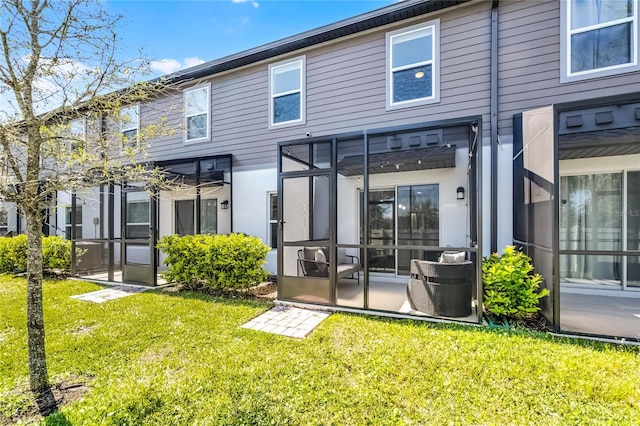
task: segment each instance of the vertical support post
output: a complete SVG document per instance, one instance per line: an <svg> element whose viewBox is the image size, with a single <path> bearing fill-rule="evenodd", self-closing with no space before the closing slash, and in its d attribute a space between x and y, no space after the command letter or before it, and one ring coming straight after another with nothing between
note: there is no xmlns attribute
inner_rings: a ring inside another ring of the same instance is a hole
<svg viewBox="0 0 640 426"><path fill-rule="evenodd" d="M158 249L156 248L158 240L158 210L159 192L157 188L154 188L150 200L150 243L149 241L150 247L151 279L150 281L152 286L157 286L157 276L159 257Z"/></svg>
<svg viewBox="0 0 640 426"><path fill-rule="evenodd" d="M559 228L560 224L559 211L559 202L560 198L559 193L560 184L559 177L559 135L558 131L559 127L559 115L556 105L553 109L553 169L554 180L553 184L552 211L553 217L552 224L553 228L552 233L552 263L553 289L552 293L553 299L553 326L556 331L560 331L560 317L561 313L560 306L560 283L559 238Z"/></svg>
<svg viewBox="0 0 640 426"><path fill-rule="evenodd" d="M75 276L77 272L77 265L76 242L76 210L77 200L75 191L73 191L71 201L71 212L70 216L71 220L71 230L70 234L71 242L71 276Z"/></svg>
<svg viewBox="0 0 640 426"><path fill-rule="evenodd" d="M482 270L483 242L483 217L482 213L483 209L482 202L483 185L482 178L483 162L482 153L483 149L482 136L482 118L479 116L477 123L476 164L475 170L476 172L476 208L476 235L477 241L476 246L478 250L476 265L477 299L477 319L478 323L482 323L483 297Z"/></svg>
<svg viewBox="0 0 640 426"><path fill-rule="evenodd" d="M498 222L498 119L498 12L499 0L494 0L491 12L491 43L490 100L491 151L491 221L490 219L491 236L490 249L492 253L498 250L497 244ZM480 133L479 140L482 140Z"/></svg>
<svg viewBox="0 0 640 426"><path fill-rule="evenodd" d="M329 203L329 247L330 249L329 258L330 272L329 270L330 286L330 304L334 307L337 303L337 216L337 139L333 137L331 144L330 160L331 168L329 179L329 192L330 196Z"/></svg>
<svg viewBox="0 0 640 426"><path fill-rule="evenodd" d="M201 165L199 160L195 160L196 164L196 194L195 217L195 234L201 234L201 192L200 188L201 178Z"/></svg>
<svg viewBox="0 0 640 426"><path fill-rule="evenodd" d="M114 281L114 265L115 261L114 246L115 231L114 227L115 221L115 206L114 185L110 182L108 185L108 193L107 202L108 212L107 210L108 224L107 234L108 242L108 281ZM123 249L121 246L121 253Z"/></svg>
<svg viewBox="0 0 640 426"><path fill-rule="evenodd" d="M369 157L369 153L368 134L366 130L363 133L364 144L363 149L363 225L363 256L362 254L364 269L364 310L368 309L369 305L369 240Z"/></svg>

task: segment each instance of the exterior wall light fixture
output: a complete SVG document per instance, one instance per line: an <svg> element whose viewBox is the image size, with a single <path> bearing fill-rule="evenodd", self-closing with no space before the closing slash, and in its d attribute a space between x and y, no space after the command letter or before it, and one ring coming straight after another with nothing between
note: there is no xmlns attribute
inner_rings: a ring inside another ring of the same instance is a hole
<svg viewBox="0 0 640 426"><path fill-rule="evenodd" d="M460 200L464 200L465 196L465 189L462 187L458 187L456 191L457 195L457 199Z"/></svg>

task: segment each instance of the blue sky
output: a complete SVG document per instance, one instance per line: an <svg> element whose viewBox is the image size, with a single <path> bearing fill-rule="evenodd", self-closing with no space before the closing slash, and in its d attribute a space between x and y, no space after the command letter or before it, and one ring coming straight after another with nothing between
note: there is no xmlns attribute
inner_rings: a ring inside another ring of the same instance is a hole
<svg viewBox="0 0 640 426"><path fill-rule="evenodd" d="M394 3L394 0L303 0L295 1L273 0L249 0L151 1L103 0L103 4L110 12L124 15L124 25L118 32L124 43L122 54L134 56L139 48L143 48L145 55L155 60L152 65L156 74L168 73L254 47Z"/></svg>

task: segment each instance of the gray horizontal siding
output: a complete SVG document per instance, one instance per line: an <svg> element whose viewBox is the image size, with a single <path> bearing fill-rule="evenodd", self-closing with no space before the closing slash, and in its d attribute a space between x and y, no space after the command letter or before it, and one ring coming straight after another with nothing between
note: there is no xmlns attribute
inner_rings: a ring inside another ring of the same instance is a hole
<svg viewBox="0 0 640 426"><path fill-rule="evenodd" d="M234 155L234 166L255 166L276 164L276 142L304 138L306 131L318 136L351 131L479 115L488 121L489 101L490 4L482 3L445 12L439 15L441 22L441 86L441 103L385 112L385 35L387 31L415 24L415 21L300 52L290 57L306 54L307 64L306 125L268 131L268 65L264 64L210 78L212 98L212 141L188 145L183 145L182 119L182 93L165 97L143 108L143 123L166 115L168 124L176 129L175 134L154 140L149 150L152 159L165 159L230 153ZM430 21L434 16L424 16L421 22ZM485 131L489 131L489 125L484 123ZM147 112L152 107L155 111Z"/></svg>
<svg viewBox="0 0 640 426"><path fill-rule="evenodd" d="M501 2L499 28L499 119L498 126L500 134L512 134L512 115L526 110L559 103L576 101L640 91L640 73L636 72L561 84L560 77L560 2L552 1L513 1Z"/></svg>

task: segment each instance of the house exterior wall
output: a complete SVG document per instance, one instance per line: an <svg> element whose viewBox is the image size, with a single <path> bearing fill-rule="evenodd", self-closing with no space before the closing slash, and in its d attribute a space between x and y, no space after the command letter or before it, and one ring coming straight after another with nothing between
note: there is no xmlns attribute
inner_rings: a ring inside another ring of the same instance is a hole
<svg viewBox="0 0 640 426"><path fill-rule="evenodd" d="M426 15L338 41L297 51L292 54L203 80L211 85L211 140L193 144L184 144L182 126L183 99L181 91L142 107L142 123L168 114L168 125L177 129L173 135L154 140L149 149L150 158L156 160L174 158L179 151L180 156L189 157L232 153L234 157L234 168L276 166L276 142L303 138L307 132L319 136L352 131L478 115L483 115L483 130L488 136L489 102L490 3L480 2L468 6ZM433 20L440 19L441 82L440 103L385 111L385 34L390 31ZM269 130L268 99L268 64L303 55L306 55L306 125Z"/></svg>
<svg viewBox="0 0 640 426"><path fill-rule="evenodd" d="M621 95L640 91L640 71L624 73L606 77L593 78L567 83L560 83L561 63L561 22L560 1L555 0L541 1L518 1L509 0L500 2L498 48L498 71L499 75L498 90L499 115L498 128L500 135L512 135L512 116L520 112L554 104L584 100L608 96Z"/></svg>

